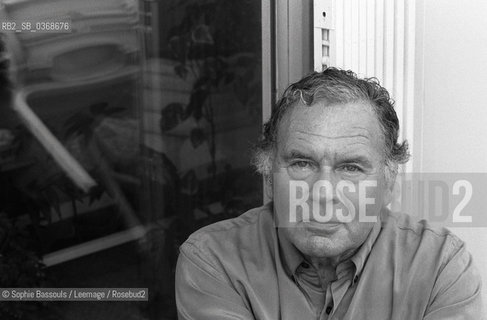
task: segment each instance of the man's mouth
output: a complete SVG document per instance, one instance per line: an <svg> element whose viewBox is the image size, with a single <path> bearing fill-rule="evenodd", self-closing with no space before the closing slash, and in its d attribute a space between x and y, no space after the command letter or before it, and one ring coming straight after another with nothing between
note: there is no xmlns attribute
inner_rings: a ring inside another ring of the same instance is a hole
<svg viewBox="0 0 487 320"><path fill-rule="evenodd" d="M331 221L329 222L323 223L312 221L311 221L307 223L303 223L303 227L308 230L312 232L319 233L326 233L333 232L337 230L343 226L344 224L340 222Z"/></svg>

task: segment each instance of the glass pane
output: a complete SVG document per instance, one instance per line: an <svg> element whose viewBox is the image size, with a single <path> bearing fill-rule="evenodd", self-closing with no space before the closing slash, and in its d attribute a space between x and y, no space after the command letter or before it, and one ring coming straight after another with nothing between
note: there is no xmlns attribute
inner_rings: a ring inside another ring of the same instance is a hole
<svg viewBox="0 0 487 320"><path fill-rule="evenodd" d="M250 148L260 134L262 110L260 1L240 1L220 0L216 1L164 1L158 10L159 22L159 53L150 52L146 67L144 122L144 142L149 155L156 151L158 157L162 156L162 164L156 166L166 174L170 171L170 177L160 177L170 181L175 188L171 188L171 193L178 188L179 194L166 194L172 201L158 197L165 210L149 210L163 218L183 211L192 216L197 208L203 211L196 215L203 220L219 213L233 215L262 201L261 179L250 169ZM211 215L207 217L204 212L209 210L204 206L211 206ZM158 173L149 173L153 178Z"/></svg>
<svg viewBox="0 0 487 320"><path fill-rule="evenodd" d="M172 245L165 250L172 269L177 258L178 246L196 229L216 221L237 216L248 209L262 204L262 180L250 166L251 147L260 134L262 121L261 26L261 1L244 1L218 0L214 1L162 1L157 8L158 21L150 20L146 23L159 32L151 35L148 47L147 76L145 80L144 145L149 179L144 179L144 194L147 198L147 211L154 221L162 221L170 226L168 237ZM161 294L169 297L174 289L171 269L166 279L167 286Z"/></svg>
<svg viewBox="0 0 487 320"><path fill-rule="evenodd" d="M263 203L262 179L250 166L251 148L260 134L262 122L261 19L261 0L175 0L153 1L119 0L75 1L76 0L7 1L0 9L0 21L13 22L13 29L3 28L2 38L7 48L0 48L0 72L10 66L14 90L10 109L7 97L1 96L0 144L0 252L4 269L1 287L108 288L149 288L148 302L67 302L7 304L0 311L1 318L14 313L21 319L176 319L174 295L174 270L180 244L193 232L204 225L234 217Z"/></svg>

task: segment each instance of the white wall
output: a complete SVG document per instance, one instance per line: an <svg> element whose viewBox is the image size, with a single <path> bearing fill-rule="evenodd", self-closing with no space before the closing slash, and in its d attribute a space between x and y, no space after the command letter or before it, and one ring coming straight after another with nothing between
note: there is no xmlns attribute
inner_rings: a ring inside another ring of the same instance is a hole
<svg viewBox="0 0 487 320"><path fill-rule="evenodd" d="M415 115L423 115L417 118L416 128L414 164L415 171L430 172L487 172L487 2L479 0L473 1L443 0L417 0L417 23L417 87ZM452 228L452 230L464 240L483 276L483 299L487 302L487 227Z"/></svg>

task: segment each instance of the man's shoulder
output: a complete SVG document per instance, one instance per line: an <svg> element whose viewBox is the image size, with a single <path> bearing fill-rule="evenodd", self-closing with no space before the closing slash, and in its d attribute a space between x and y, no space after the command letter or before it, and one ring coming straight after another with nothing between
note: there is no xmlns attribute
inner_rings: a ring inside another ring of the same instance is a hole
<svg viewBox="0 0 487 320"><path fill-rule="evenodd" d="M263 241L268 241L268 237L274 228L271 203L263 206L252 209L235 218L220 221L204 227L191 234L182 247L191 247L198 250L207 251L215 253L231 252L244 247L258 247L264 245Z"/></svg>
<svg viewBox="0 0 487 320"><path fill-rule="evenodd" d="M452 231L444 227L431 224L428 220L423 219L419 220L409 214L397 212L392 212L388 211L382 217L383 221L382 223L383 229L392 228L397 235L411 238L415 238L419 240L430 237L440 241L449 240L459 244L464 242L456 236Z"/></svg>
<svg viewBox="0 0 487 320"><path fill-rule="evenodd" d="M448 229L434 225L425 220L419 220L404 213L387 213L382 221L382 229L374 247L370 261L375 261L368 268L369 273L374 275L370 278L392 283L398 300L420 304L424 314L436 314L432 318L439 319L445 317L454 310L443 307L456 305L461 309L469 299L472 304L480 302L480 275L473 262L464 242ZM390 270L389 274L383 270Z"/></svg>
<svg viewBox="0 0 487 320"><path fill-rule="evenodd" d="M458 252L465 249L465 243L450 230L444 227L434 225L425 220L419 220L405 213L387 212L383 217L381 235L390 245L395 247L396 250L400 250L404 255L403 257L410 255L411 258L417 257L419 252L425 254L424 256L436 260L440 268Z"/></svg>

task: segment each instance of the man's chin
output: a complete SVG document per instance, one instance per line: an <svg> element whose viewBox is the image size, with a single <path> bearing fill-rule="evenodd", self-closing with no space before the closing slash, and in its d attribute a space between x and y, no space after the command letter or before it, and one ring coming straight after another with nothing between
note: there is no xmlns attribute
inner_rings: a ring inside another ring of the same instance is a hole
<svg viewBox="0 0 487 320"><path fill-rule="evenodd" d="M303 250L303 254L311 258L322 259L330 258L331 259L341 256L344 252L345 251L335 245L317 244L310 244Z"/></svg>
<svg viewBox="0 0 487 320"><path fill-rule="evenodd" d="M341 255L344 251L342 247L341 242L336 238L332 236L326 236L308 233L306 237L306 241L301 243L302 248L297 248L301 251L306 255L312 256L318 258L329 258Z"/></svg>

